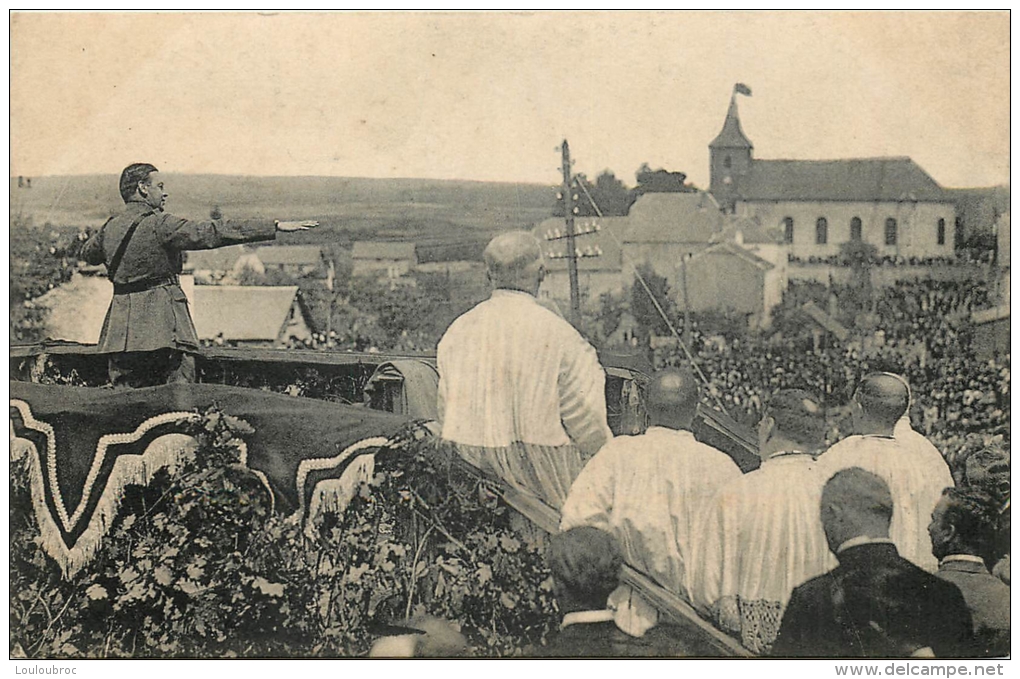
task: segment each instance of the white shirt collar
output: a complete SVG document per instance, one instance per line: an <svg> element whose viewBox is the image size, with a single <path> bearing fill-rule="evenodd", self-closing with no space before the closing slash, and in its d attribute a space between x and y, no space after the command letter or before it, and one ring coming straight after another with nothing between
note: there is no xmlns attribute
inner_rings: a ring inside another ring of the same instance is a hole
<svg viewBox="0 0 1020 679"><path fill-rule="evenodd" d="M678 429L674 429L659 425L648 426L645 433L648 434L655 432L664 432L672 435L693 436L692 432L688 430Z"/></svg>
<svg viewBox="0 0 1020 679"><path fill-rule="evenodd" d="M522 290L502 288L495 288L491 294L491 298L510 297L518 297L529 298L532 300L536 300L535 296L528 292Z"/></svg>
<svg viewBox="0 0 1020 679"><path fill-rule="evenodd" d="M836 550L836 554L839 554L848 549L853 547L870 544L894 544L890 538L873 538L869 536L860 536L849 539L841 544Z"/></svg>
<svg viewBox="0 0 1020 679"><path fill-rule="evenodd" d="M593 623L610 621L614 620L614 615L613 611L607 609L605 610L595 610L571 612L565 615L560 626L561 630L571 625L576 624Z"/></svg>
<svg viewBox="0 0 1020 679"><path fill-rule="evenodd" d="M940 561L940 565L943 564L956 561L961 562L969 562L981 564L983 567L985 564L984 560L980 557L968 554L952 554L946 556Z"/></svg>

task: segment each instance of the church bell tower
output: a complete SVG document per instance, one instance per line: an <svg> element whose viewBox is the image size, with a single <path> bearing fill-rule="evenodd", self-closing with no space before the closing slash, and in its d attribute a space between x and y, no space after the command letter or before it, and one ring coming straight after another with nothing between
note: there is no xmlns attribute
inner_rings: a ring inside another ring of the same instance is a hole
<svg viewBox="0 0 1020 679"><path fill-rule="evenodd" d="M732 211L739 192L741 180L749 174L753 160L753 145L744 133L741 127L735 93L731 98L729 109L722 130L709 145L710 153L710 191L719 203L728 211Z"/></svg>

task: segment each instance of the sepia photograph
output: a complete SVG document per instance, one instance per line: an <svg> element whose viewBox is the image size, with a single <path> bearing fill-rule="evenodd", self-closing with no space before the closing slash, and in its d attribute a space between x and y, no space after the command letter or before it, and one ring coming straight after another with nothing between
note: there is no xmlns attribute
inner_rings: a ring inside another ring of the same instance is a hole
<svg viewBox="0 0 1020 679"><path fill-rule="evenodd" d="M9 12L9 663L16 674L162 671L223 672L165 660L398 658L479 659L683 658L695 665L640 665L658 672L734 670L732 660L787 659L743 668L794 675L1003 675L1010 653L1010 11L733 11ZM531 663L524 670L562 672L570 666Z"/></svg>

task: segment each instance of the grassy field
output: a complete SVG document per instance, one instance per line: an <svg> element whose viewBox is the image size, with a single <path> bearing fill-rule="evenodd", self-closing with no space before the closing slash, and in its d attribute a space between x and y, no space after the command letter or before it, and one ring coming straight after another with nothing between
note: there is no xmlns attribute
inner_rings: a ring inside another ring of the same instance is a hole
<svg viewBox="0 0 1020 679"><path fill-rule="evenodd" d="M420 244L424 260L450 259L449 252L477 253L494 232L518 228L528 228L550 215L556 189L543 185L412 179L376 179L320 177L257 177L165 174L169 212L188 218L206 218L216 205L225 217L245 218L258 216L285 219L318 219L323 226L315 231L287 236L287 243L346 243L357 239L412 240ZM31 223L39 227L46 224L97 227L120 207L116 175L90 175L86 176L33 178L31 188L18 188L17 179L11 179L11 217L31 218Z"/></svg>

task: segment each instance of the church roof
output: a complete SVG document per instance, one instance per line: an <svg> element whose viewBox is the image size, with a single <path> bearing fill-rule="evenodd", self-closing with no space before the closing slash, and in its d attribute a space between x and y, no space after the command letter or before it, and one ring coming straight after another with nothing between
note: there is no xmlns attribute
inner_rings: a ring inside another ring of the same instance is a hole
<svg viewBox="0 0 1020 679"><path fill-rule="evenodd" d="M708 243L717 232L721 230L723 217L715 200L707 193L699 191L679 193L649 193L642 196L631 207L628 218L629 225L626 233L621 239L626 243Z"/></svg>
<svg viewBox="0 0 1020 679"><path fill-rule="evenodd" d="M754 160L748 174L740 179L738 187L739 198L743 200L796 201L854 201L858 202L905 201L940 202L949 200L948 196L932 177L909 157L881 157L877 158L829 160Z"/></svg>
<svg viewBox="0 0 1020 679"><path fill-rule="evenodd" d="M753 145L742 130L736 101L735 97L731 99L729 109L722 130L710 144L709 148L735 148L752 149Z"/></svg>

